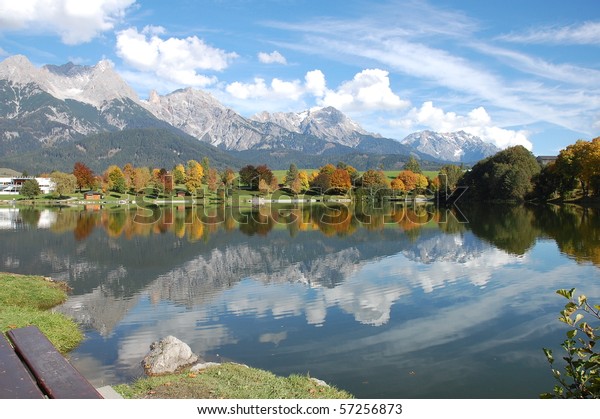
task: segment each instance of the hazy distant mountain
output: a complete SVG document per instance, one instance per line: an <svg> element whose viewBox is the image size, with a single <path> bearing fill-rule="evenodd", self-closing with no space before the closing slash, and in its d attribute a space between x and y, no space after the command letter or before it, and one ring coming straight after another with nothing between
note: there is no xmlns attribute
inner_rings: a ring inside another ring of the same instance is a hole
<svg viewBox="0 0 600 419"><path fill-rule="evenodd" d="M485 142L478 137L474 136L463 131L448 133L438 133L430 131L422 131L410 135L401 141L402 144L409 146L437 160L456 162L475 162L494 154L501 150L494 145Z"/></svg>

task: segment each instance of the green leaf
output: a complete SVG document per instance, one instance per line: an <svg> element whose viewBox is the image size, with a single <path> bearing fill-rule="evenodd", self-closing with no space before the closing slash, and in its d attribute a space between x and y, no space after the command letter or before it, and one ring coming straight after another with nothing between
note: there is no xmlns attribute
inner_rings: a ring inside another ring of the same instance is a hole
<svg viewBox="0 0 600 419"><path fill-rule="evenodd" d="M555 361L554 360L552 353L552 350L545 348L543 348L544 353L546 357L551 364Z"/></svg>
<svg viewBox="0 0 600 419"><path fill-rule="evenodd" d="M577 330L575 329L571 330L570 330L566 333L567 335L567 337L571 339L575 337L577 333Z"/></svg>
<svg viewBox="0 0 600 419"><path fill-rule="evenodd" d="M575 324L580 321L580 320L584 318L584 315L580 313L579 312L576 316L574 323Z"/></svg>
<svg viewBox="0 0 600 419"><path fill-rule="evenodd" d="M575 288L573 288L569 290L564 289L560 289L556 291L556 293L568 299L572 299Z"/></svg>

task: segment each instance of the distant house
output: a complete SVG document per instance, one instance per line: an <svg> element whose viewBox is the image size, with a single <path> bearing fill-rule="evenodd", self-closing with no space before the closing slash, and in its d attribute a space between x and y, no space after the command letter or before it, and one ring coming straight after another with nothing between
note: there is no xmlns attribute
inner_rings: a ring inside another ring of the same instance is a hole
<svg viewBox="0 0 600 419"><path fill-rule="evenodd" d="M536 159L541 166L545 166L556 161L557 157L558 156L540 156L536 157Z"/></svg>
<svg viewBox="0 0 600 419"><path fill-rule="evenodd" d="M38 182L42 194L48 194L54 191L55 185L50 178L42 177L4 177L0 179L0 194L12 194L16 195L20 193L21 188L26 181L34 179Z"/></svg>
<svg viewBox="0 0 600 419"><path fill-rule="evenodd" d="M102 199L102 194L99 192L93 191L89 191L84 193L84 199L89 200L98 200Z"/></svg>

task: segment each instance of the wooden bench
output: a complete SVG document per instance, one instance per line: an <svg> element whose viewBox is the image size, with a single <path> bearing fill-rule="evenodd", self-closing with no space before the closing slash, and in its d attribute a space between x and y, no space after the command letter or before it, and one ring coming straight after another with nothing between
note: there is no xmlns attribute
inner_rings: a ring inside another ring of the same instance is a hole
<svg viewBox="0 0 600 419"><path fill-rule="evenodd" d="M0 332L0 398L8 399L33 398L83 399L99 399L103 398L97 390L70 364L37 327L33 326L14 329L7 332L8 341Z"/></svg>

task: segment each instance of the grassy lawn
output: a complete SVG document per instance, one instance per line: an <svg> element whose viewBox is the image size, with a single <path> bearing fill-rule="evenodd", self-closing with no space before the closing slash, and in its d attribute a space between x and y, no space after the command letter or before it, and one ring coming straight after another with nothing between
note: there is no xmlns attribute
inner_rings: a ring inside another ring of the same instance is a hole
<svg viewBox="0 0 600 419"><path fill-rule="evenodd" d="M186 399L190 398L207 399L309 399L321 398L340 399L353 398L350 394L339 389L319 385L305 375L291 375L287 377L276 376L270 372L232 363L225 363L194 373L186 372L164 376L143 378L130 385L123 385L115 386L115 390L125 398L146 399Z"/></svg>
<svg viewBox="0 0 600 419"><path fill-rule="evenodd" d="M65 353L77 347L84 337L76 324L64 315L47 310L67 300L67 287L64 283L48 281L40 276L19 275L6 273L0 273L0 331L5 332L13 328L35 325L44 333L60 352Z"/></svg>

